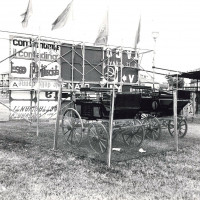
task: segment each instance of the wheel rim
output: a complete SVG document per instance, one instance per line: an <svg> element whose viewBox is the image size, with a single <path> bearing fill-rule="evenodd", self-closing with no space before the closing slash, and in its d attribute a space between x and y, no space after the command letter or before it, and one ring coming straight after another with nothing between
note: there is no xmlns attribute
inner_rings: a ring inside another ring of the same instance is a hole
<svg viewBox="0 0 200 200"><path fill-rule="evenodd" d="M127 126L131 127L129 128L125 128L127 129L123 131L122 134L123 139L126 145L130 146L137 147L141 145L144 139L144 130L142 124L139 120L135 119L129 123L131 124Z"/></svg>
<svg viewBox="0 0 200 200"><path fill-rule="evenodd" d="M187 128L187 123L185 119L178 119L177 127L178 133L178 137L181 138L185 136L187 132L188 126ZM168 124L168 130L171 136L174 136L174 121L172 120L170 120Z"/></svg>
<svg viewBox="0 0 200 200"><path fill-rule="evenodd" d="M70 108L66 110L63 116L62 123L62 132L64 136L67 143L73 146L77 146L81 143L82 139L83 125L82 120L78 112L75 110L71 108Z"/></svg>
<svg viewBox="0 0 200 200"><path fill-rule="evenodd" d="M185 136L187 132L187 124L186 120L180 120L179 124L178 125L179 132L177 133L179 133L179 137L181 138Z"/></svg>
<svg viewBox="0 0 200 200"><path fill-rule="evenodd" d="M102 153L106 152L108 144L108 134L106 129L104 125L100 123L91 123L88 128L88 136L90 145L92 149L96 152L100 154L104 154Z"/></svg>
<svg viewBox="0 0 200 200"><path fill-rule="evenodd" d="M145 127L145 134L146 138L150 139L157 140L160 138L161 132L161 126L159 120L155 117L150 117L152 116L148 117L145 119L144 119L143 123Z"/></svg>

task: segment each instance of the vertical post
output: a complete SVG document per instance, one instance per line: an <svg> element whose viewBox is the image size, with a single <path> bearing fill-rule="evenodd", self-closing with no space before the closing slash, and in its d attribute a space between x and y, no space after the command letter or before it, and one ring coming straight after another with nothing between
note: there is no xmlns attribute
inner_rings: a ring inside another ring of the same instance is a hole
<svg viewBox="0 0 200 200"><path fill-rule="evenodd" d="M31 98L30 103L30 120L32 123L33 119L33 111L32 113L33 105L33 66L35 63L35 59L36 58L32 57L32 62L30 66L30 81L31 87L30 94ZM34 42L30 43L32 44L32 55L35 55L33 54L34 50L34 46L35 44ZM35 39L32 39L33 42Z"/></svg>
<svg viewBox="0 0 200 200"><path fill-rule="evenodd" d="M198 87L199 83L198 82L199 82L197 78L197 89L195 100L196 106L195 114L200 114L198 112L199 108L198 103L199 105L198 99L198 95L199 97L198 92Z"/></svg>
<svg viewBox="0 0 200 200"><path fill-rule="evenodd" d="M57 112L56 122L55 129L54 138L54 142L53 149L56 150L57 148L58 138L59 126L60 116L61 104L62 90L62 86L61 82L58 81L59 87L58 93L58 97Z"/></svg>
<svg viewBox="0 0 200 200"><path fill-rule="evenodd" d="M102 69L103 79L105 75L104 72L104 68L106 64L104 58L105 60L105 55L104 48L102 48L102 61L103 59L102 65Z"/></svg>
<svg viewBox="0 0 200 200"><path fill-rule="evenodd" d="M154 71L155 67L156 66L152 66L153 70L153 92L155 92L155 69Z"/></svg>
<svg viewBox="0 0 200 200"><path fill-rule="evenodd" d="M120 65L120 71L121 69L120 76L120 86L121 88L120 89L122 93L122 87L123 85L122 80L123 76L122 78L123 74L122 72L123 68L123 50L121 46L121 48L120 57L121 55L120 60L121 64Z"/></svg>
<svg viewBox="0 0 200 200"><path fill-rule="evenodd" d="M72 91L74 91L74 43L72 46L72 75L71 73L72 77Z"/></svg>
<svg viewBox="0 0 200 200"><path fill-rule="evenodd" d="M32 106L33 98L33 92L32 87L31 85L30 95L30 99L31 97L30 102L30 120L32 123L33 119L33 111L32 113L33 105Z"/></svg>
<svg viewBox="0 0 200 200"><path fill-rule="evenodd" d="M83 78L82 76L83 88L85 85L85 45L83 42L82 49L82 53L83 61L82 65L83 69Z"/></svg>
<svg viewBox="0 0 200 200"><path fill-rule="evenodd" d="M175 144L175 148L178 153L178 138L177 123L177 89L174 89L173 92L173 105L174 119L174 130Z"/></svg>
<svg viewBox="0 0 200 200"><path fill-rule="evenodd" d="M40 57L41 58L40 42L40 34L39 36L39 40L38 44L39 48L39 55L38 70L38 81L37 96L37 136L39 136L39 106L40 92L40 73L41 61Z"/></svg>
<svg viewBox="0 0 200 200"><path fill-rule="evenodd" d="M113 125L114 111L115 95L115 89L113 84L112 94L111 97L112 95L111 104L111 108L109 120L109 138L108 153L108 159L107 164L108 162L108 166L109 168L111 164L111 160L112 146L112 141Z"/></svg>
<svg viewBox="0 0 200 200"><path fill-rule="evenodd" d="M155 77L154 73L155 63L156 49L156 41L159 35L159 32L152 32L152 36L154 40L154 44L153 57L152 63L153 73L153 91L155 91Z"/></svg>
<svg viewBox="0 0 200 200"><path fill-rule="evenodd" d="M108 56L107 61L107 76L106 74L107 83L106 84L107 88L110 86L108 85L109 79L109 72L110 58L110 51L109 54L107 52L107 58ZM107 50L108 52L108 49Z"/></svg>
<svg viewBox="0 0 200 200"><path fill-rule="evenodd" d="M192 95L192 101L193 115L193 119L195 117L196 111L196 105L197 101L196 103L197 92L195 90Z"/></svg>

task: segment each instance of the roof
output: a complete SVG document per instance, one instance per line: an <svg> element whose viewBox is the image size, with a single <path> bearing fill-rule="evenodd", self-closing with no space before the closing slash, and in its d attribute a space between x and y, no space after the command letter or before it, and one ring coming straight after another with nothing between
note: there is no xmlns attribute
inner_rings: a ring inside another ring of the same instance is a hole
<svg viewBox="0 0 200 200"><path fill-rule="evenodd" d="M178 77L187 78L192 79L196 79L200 80L200 70L198 70L196 71L184 72L178 75ZM175 76L173 77L177 76L177 74L172 76Z"/></svg>

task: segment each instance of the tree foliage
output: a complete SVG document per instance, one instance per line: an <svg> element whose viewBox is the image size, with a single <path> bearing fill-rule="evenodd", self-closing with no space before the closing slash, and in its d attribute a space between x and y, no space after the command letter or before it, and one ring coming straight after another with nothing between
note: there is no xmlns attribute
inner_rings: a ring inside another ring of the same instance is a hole
<svg viewBox="0 0 200 200"><path fill-rule="evenodd" d="M174 88L176 88L177 86L177 77L174 77L167 75L166 78L168 82L169 86L169 87ZM178 76L178 88L183 88L184 86L184 79L179 77Z"/></svg>

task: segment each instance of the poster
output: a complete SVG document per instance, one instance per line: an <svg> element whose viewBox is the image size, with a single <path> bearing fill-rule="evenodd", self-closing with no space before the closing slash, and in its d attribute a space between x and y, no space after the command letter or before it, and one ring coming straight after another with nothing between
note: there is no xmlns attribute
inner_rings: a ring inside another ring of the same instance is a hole
<svg viewBox="0 0 200 200"><path fill-rule="evenodd" d="M60 45L56 42L42 39L40 40L39 41L37 37L33 38L14 36L10 36L10 56L12 56L10 60L10 76L12 77L25 78L38 78L38 73L41 78L46 79L58 79L60 75Z"/></svg>

